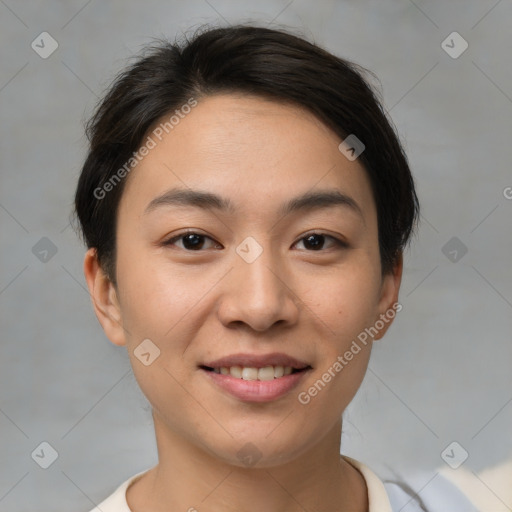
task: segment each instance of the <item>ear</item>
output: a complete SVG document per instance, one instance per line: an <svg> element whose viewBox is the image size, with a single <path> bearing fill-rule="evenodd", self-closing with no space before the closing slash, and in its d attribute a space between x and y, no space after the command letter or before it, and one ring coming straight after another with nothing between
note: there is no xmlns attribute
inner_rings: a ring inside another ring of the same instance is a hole
<svg viewBox="0 0 512 512"><path fill-rule="evenodd" d="M382 338L392 323L395 316L402 308L398 301L399 290L401 283L403 268L403 254L400 253L394 266L391 271L383 275L382 279L381 292L378 307L379 316L376 320L376 324L380 320L379 324L383 323L384 325L373 339L378 340Z"/></svg>
<svg viewBox="0 0 512 512"><path fill-rule="evenodd" d="M120 345L125 345L126 341L125 332L122 323L122 318L116 288L104 272L98 261L96 249L92 248L86 252L84 260L84 273L93 305L95 313L106 335L113 344Z"/></svg>

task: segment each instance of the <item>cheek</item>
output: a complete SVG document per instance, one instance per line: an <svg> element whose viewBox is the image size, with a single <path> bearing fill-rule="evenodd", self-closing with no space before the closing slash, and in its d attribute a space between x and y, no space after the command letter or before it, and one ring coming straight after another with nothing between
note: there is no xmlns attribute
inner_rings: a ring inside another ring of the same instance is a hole
<svg viewBox="0 0 512 512"><path fill-rule="evenodd" d="M127 339L127 347L135 376L142 390L152 404L159 404L162 400L177 404L185 398L180 383L186 382L190 373L188 350L191 341L200 337L198 333L211 311L208 292L222 276L216 272L211 275L202 269L189 267L181 269L178 265L168 265L160 258L128 258L130 251L118 255L118 276L121 299L121 313ZM142 350L138 348L147 338L158 347L153 351L159 356L147 367L137 356Z"/></svg>
<svg viewBox="0 0 512 512"><path fill-rule="evenodd" d="M305 308L315 325L315 337L317 368L303 389L311 399L312 406L324 409L322 414L335 414L346 407L357 391L364 377L371 351L371 339L366 333L366 329L374 324L376 315L380 285L379 267L375 270L361 254L361 258L354 258L354 263L327 278L316 281L317 286L308 288L306 293L308 308ZM335 411L329 413L329 407L336 403ZM318 399L312 399L317 395L322 397Z"/></svg>
<svg viewBox="0 0 512 512"><path fill-rule="evenodd" d="M198 303L207 290L204 278L197 289L189 278L179 272L165 272L161 269L153 269L147 260L143 264L143 259L130 261L120 258L119 273L119 285L122 297L121 306L122 316L127 338L127 347L133 372L141 390L156 411L161 413L172 404L172 410L188 410L194 402L183 385L188 380L190 369L185 363L187 356L186 351L190 340L194 338L200 321L189 322L192 317L196 320L201 310ZM167 422L173 425L175 430L179 430L181 422L172 417ZM149 348L139 349L146 346L148 338L151 342ZM150 356L143 356L149 352Z"/></svg>
<svg viewBox="0 0 512 512"><path fill-rule="evenodd" d="M304 302L309 305L309 309L320 321L329 335L329 339L334 339L336 350L340 350L374 321L378 306L380 286L380 277L373 267L362 262L358 263L356 257L353 264L348 265L333 274L316 280L315 285L308 287L304 294Z"/></svg>
<svg viewBox="0 0 512 512"><path fill-rule="evenodd" d="M344 277L332 278L325 288L317 287L315 293L310 298L310 307L315 323L316 366L314 371L298 392L299 402L309 417L322 418L326 427L337 420L354 397L363 381L366 372L371 351L371 338L365 337L365 329L373 323L377 292L374 279L367 272L359 274L354 271Z"/></svg>
<svg viewBox="0 0 512 512"><path fill-rule="evenodd" d="M118 262L118 274L119 286L122 297L122 314L125 327L132 337L151 337L162 340L172 338L175 331L184 326L182 320L186 320L188 313L199 308L201 298L212 285L208 277L197 269L181 268L177 265L166 265L162 258L131 258L119 253Z"/></svg>

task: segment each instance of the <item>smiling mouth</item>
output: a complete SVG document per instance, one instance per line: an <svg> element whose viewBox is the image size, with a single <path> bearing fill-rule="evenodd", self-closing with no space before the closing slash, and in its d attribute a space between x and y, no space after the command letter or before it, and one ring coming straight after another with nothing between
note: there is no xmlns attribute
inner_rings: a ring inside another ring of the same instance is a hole
<svg viewBox="0 0 512 512"><path fill-rule="evenodd" d="M274 366L270 365L258 368L254 367L244 367L235 365L230 367L219 367L217 368L201 365L200 368L206 371L211 372L249 381L259 380L260 381L265 381L277 379L292 374L304 372L312 368L310 365L302 368L294 368L290 366Z"/></svg>

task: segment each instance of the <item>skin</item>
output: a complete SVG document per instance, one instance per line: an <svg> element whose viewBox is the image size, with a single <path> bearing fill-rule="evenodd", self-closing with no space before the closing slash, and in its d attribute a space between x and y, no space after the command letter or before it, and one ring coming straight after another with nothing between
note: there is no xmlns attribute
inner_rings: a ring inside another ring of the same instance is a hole
<svg viewBox="0 0 512 512"><path fill-rule="evenodd" d="M343 412L355 395L366 371L371 350L371 341L305 406L296 399L299 392L308 389L350 346L353 340L397 302L402 272L402 260L385 276L381 272L375 203L366 172L357 160L349 161L338 149L341 139L305 109L252 96L225 94L205 98L131 171L119 206L117 231L116 286L104 275L92 248L85 254L84 271L97 316L108 338L116 345L126 346L137 381L152 406L159 458L158 464L128 488L127 501L133 512L178 510L239 511L297 512L368 511L367 489L362 475L339 456ZM272 402L259 403L240 401L213 385L197 365L237 352L258 353L285 352L313 366L298 388ZM234 202L236 213L167 204L144 214L145 207L155 198L175 186L214 192ZM344 205L278 215L279 206L294 196L317 190L339 190L357 202L362 214ZM160 356L147 367L134 356L135 348L147 337L160 349ZM253 263L246 263L234 249L249 235L264 249ZM167 247L163 242L190 229L205 236L200 251L191 249L182 238ZM249 468L236 454L247 442L256 446L262 457ZM319 238L319 251L304 239L313 232L327 235ZM374 339L381 338L392 322L388 322ZM348 247L338 246L331 236L347 242Z"/></svg>

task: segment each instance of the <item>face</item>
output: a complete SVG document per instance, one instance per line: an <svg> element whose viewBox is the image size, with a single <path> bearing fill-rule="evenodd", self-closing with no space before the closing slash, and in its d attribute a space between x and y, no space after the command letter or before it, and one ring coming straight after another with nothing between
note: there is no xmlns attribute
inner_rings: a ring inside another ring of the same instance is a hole
<svg viewBox="0 0 512 512"><path fill-rule="evenodd" d="M381 276L376 209L366 172L357 160L349 161L338 149L341 139L308 112L296 107L247 96L219 95L203 98L169 133L164 135L129 175L119 207L117 231L117 289L103 277L91 249L86 257L85 273L95 300L96 312L111 342L127 347L137 381L153 408L156 428L192 443L217 459L242 466L244 450L258 450L261 467L289 461L310 449L333 429L362 382L368 363L372 340L382 336L394 315L388 314L398 297L402 263L392 273Z"/></svg>

